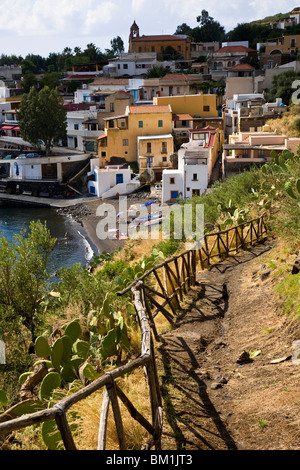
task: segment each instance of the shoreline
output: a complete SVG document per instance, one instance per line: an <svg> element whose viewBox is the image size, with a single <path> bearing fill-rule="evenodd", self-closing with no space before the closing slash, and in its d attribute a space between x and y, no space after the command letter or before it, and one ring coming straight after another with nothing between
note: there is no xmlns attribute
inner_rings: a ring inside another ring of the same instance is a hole
<svg viewBox="0 0 300 470"><path fill-rule="evenodd" d="M119 199L102 200L98 200L86 201L74 207L67 207L56 209L59 214L71 216L85 231L88 242L93 246L91 247L99 252L94 254L98 255L104 252L111 253L118 250L124 246L124 240L114 240L107 238L104 240L99 239L97 235L97 227L100 220L100 217L96 215L98 207L107 204L113 205L116 211L116 215L119 211ZM149 201L149 197L133 197L127 199L127 208L132 204L139 205Z"/></svg>

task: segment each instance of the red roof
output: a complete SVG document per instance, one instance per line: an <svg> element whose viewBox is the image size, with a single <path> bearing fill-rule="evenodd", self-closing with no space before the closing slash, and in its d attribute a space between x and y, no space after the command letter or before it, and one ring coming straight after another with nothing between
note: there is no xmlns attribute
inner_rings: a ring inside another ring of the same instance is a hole
<svg viewBox="0 0 300 470"><path fill-rule="evenodd" d="M215 127L209 126L204 127L199 129L190 129L189 132L192 133L210 132L216 132L217 128Z"/></svg>
<svg viewBox="0 0 300 470"><path fill-rule="evenodd" d="M217 53L223 53L240 52L256 52L255 50L241 45L237 46L225 46L214 52Z"/></svg>
<svg viewBox="0 0 300 470"><path fill-rule="evenodd" d="M172 80L173 81L188 81L190 77L184 74L176 73L173 74L167 74L160 79L162 81Z"/></svg>
<svg viewBox="0 0 300 470"><path fill-rule="evenodd" d="M175 40L180 41L184 40L189 36L179 35L151 35L147 36L143 35L144 36L133 38L130 40L134 42L141 41L173 41Z"/></svg>
<svg viewBox="0 0 300 470"><path fill-rule="evenodd" d="M214 147L216 138L216 134L214 133L210 133L209 138L207 145L209 147Z"/></svg>
<svg viewBox="0 0 300 470"><path fill-rule="evenodd" d="M249 64L239 64L237 65L236 65L230 68L230 70L254 70L255 68Z"/></svg>

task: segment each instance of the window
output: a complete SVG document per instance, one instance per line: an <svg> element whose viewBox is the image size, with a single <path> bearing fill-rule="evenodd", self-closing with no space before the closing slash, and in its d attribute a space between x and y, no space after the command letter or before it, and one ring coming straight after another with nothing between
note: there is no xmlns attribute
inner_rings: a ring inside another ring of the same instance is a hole
<svg viewBox="0 0 300 470"><path fill-rule="evenodd" d="M101 157L106 157L106 152L104 151L102 152L101 153Z"/></svg>
<svg viewBox="0 0 300 470"><path fill-rule="evenodd" d="M151 48L152 53L153 52L155 52L155 47L153 45Z"/></svg>
<svg viewBox="0 0 300 470"><path fill-rule="evenodd" d="M123 64L123 69L127 70L128 68L128 64Z"/></svg>
<svg viewBox="0 0 300 470"><path fill-rule="evenodd" d="M290 42L291 47L296 47L296 39L291 39L291 44Z"/></svg>
<svg viewBox="0 0 300 470"><path fill-rule="evenodd" d="M209 112L210 110L210 106L209 105L205 105L204 107L203 105L203 111L205 112Z"/></svg>
<svg viewBox="0 0 300 470"><path fill-rule="evenodd" d="M151 147L152 149L151 143L147 143L147 153L151 153Z"/></svg>
<svg viewBox="0 0 300 470"><path fill-rule="evenodd" d="M79 124L75 123L77 124L74 124L74 130L79 130Z"/></svg>
<svg viewBox="0 0 300 470"><path fill-rule="evenodd" d="M123 146L128 146L128 139L123 139Z"/></svg>
<svg viewBox="0 0 300 470"><path fill-rule="evenodd" d="M152 168L153 166L153 157L148 157L147 160L147 168Z"/></svg>
<svg viewBox="0 0 300 470"><path fill-rule="evenodd" d="M163 154L167 153L167 142L162 142L162 153L165 153Z"/></svg>
<svg viewBox="0 0 300 470"><path fill-rule="evenodd" d="M170 184L175 184L175 177L170 177Z"/></svg>
<svg viewBox="0 0 300 470"><path fill-rule="evenodd" d="M139 127L139 128L143 128L143 121L139 121L139 125L138 123Z"/></svg>
<svg viewBox="0 0 300 470"><path fill-rule="evenodd" d="M162 161L165 162L167 162L167 157L163 156L165 157L162 157Z"/></svg>
<svg viewBox="0 0 300 470"><path fill-rule="evenodd" d="M114 110L114 103L110 103L110 112L114 112L115 108Z"/></svg>
<svg viewBox="0 0 300 470"><path fill-rule="evenodd" d="M191 180L195 181L199 181L198 180L197 174L193 174L193 179Z"/></svg>
<svg viewBox="0 0 300 470"><path fill-rule="evenodd" d="M158 127L161 128L163 127L163 120L159 120L158 123Z"/></svg>

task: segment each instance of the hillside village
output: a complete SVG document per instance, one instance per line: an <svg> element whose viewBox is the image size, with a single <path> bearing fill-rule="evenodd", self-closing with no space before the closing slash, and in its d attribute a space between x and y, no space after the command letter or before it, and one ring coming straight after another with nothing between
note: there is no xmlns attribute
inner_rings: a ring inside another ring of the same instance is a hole
<svg viewBox="0 0 300 470"><path fill-rule="evenodd" d="M83 51L66 48L61 55L50 54L48 60L32 55L23 59L0 56L0 204L12 219L11 205L31 208L37 213L55 214L54 222L61 230L59 237L39 220L33 220L27 230L9 240L1 236L0 252L0 450L101 450L100 458L107 459L103 451L120 449L105 464L123 464L122 451L128 451L144 450L175 451L158 462L191 463L193 450L300 450L299 416L300 312L299 298L300 122L298 97L300 93L300 7L288 13L237 26L231 33L223 36L222 29L203 9L200 24L217 26L215 36L201 42L197 30L183 23L173 35L143 35L143 24L129 24L126 51L119 36L110 42L114 49L98 54L92 43ZM57 112L28 121L32 127L44 119L35 144L25 137L23 109L32 93L36 103L44 91ZM58 254L65 250L68 257L78 242L60 221L69 218L80 238L86 263L57 267ZM66 136L53 138L53 147L36 145L50 119L58 128L60 111L65 118ZM197 224L199 205L206 211L203 226L204 236L192 233L193 243L187 243L190 233L178 238L176 223L184 214L184 226ZM101 239L99 216L120 204L115 228L108 231L109 237ZM157 227L165 219L163 209L174 213L171 237L163 237L164 226L154 234ZM124 226L132 229L133 237L121 231ZM58 71L54 60L62 62Z"/></svg>
<svg viewBox="0 0 300 470"><path fill-rule="evenodd" d="M0 189L1 193L61 198L89 195L103 199L131 193L141 186L155 187L162 202L171 203L205 193L212 183L255 165L259 166L268 160L272 150L296 150L300 142L299 133L289 137L270 130L269 121L280 118L289 110L289 104L280 95L270 102L267 96L275 78L287 72L297 72L300 68L298 57L300 34L279 36L281 28L286 33L289 27L300 24L300 12L296 9L287 17L268 23L268 27L277 32L279 37L256 45L256 49L249 47L249 41L217 42L195 42L190 36L181 34L146 36L134 20L129 32L128 52L121 52L106 63L78 64L61 77L59 89L64 102L67 119L67 137L53 148L50 158L22 139L17 115L22 97L22 85L24 78L22 67L14 65L0 67L2 82L0 89L0 130L1 170ZM165 72L156 78L149 73L159 69ZM73 83L74 92L70 93L66 84Z"/></svg>

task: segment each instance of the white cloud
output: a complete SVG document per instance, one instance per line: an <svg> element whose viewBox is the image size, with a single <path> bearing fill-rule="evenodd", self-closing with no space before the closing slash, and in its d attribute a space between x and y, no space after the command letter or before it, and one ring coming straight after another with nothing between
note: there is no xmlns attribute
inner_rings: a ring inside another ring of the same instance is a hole
<svg viewBox="0 0 300 470"><path fill-rule="evenodd" d="M204 9L228 31L234 28L237 24L258 19L281 12L286 13L294 8L294 0L250 0L249 4L242 0L225 0L208 4L205 0L84 0L18 0L2 0L0 6L1 27L0 32L1 47L0 52L10 54L39 53L46 56L48 52L61 51L67 46L73 47L78 46L83 47L91 41L103 50L110 46L110 40L118 35L123 39L126 48L131 24L135 19L139 26L141 34L173 34L179 24L186 23L192 27L197 26L196 18Z"/></svg>
<svg viewBox="0 0 300 470"><path fill-rule="evenodd" d="M132 0L132 9L133 13L136 13L141 11L143 7L146 7L146 0Z"/></svg>
<svg viewBox="0 0 300 470"><path fill-rule="evenodd" d="M106 25L112 22L119 9L118 5L114 2L110 1L105 1L98 5L94 8L90 8L86 13L84 21L84 25L82 29L83 34L89 34L94 33L100 30L103 25Z"/></svg>

